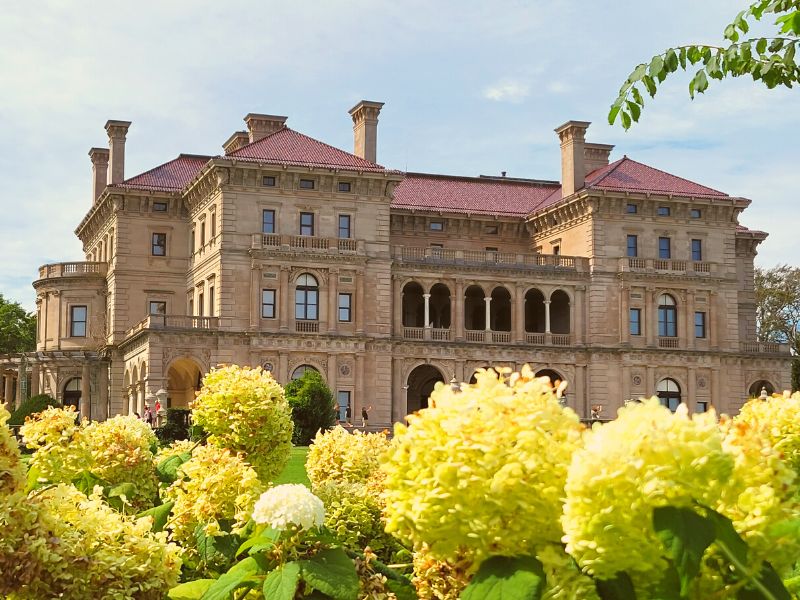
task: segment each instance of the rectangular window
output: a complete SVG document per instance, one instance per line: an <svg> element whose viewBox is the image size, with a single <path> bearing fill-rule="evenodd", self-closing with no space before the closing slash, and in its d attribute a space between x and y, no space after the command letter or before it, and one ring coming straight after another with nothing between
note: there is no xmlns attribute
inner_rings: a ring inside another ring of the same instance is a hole
<svg viewBox="0 0 800 600"><path fill-rule="evenodd" d="M484 233L488 235L498 235L499 231L499 229L497 225L489 225L484 227Z"/></svg>
<svg viewBox="0 0 800 600"><path fill-rule="evenodd" d="M351 322L351 309L352 295L348 293L340 293L338 296L338 320L341 322Z"/></svg>
<svg viewBox="0 0 800 600"><path fill-rule="evenodd" d="M338 416L339 421L344 422L351 420L351 408L350 404L351 400L351 391L343 391L341 390L337 392Z"/></svg>
<svg viewBox="0 0 800 600"><path fill-rule="evenodd" d="M351 216L342 214L338 218L338 237L342 239L349 239L351 236Z"/></svg>
<svg viewBox="0 0 800 600"><path fill-rule="evenodd" d="M342 193L347 193L351 192L351 183L349 182L339 182L338 185L338 191Z"/></svg>
<svg viewBox="0 0 800 600"><path fill-rule="evenodd" d="M629 308L629 313L630 335L637 336L641 336L641 309L637 308Z"/></svg>
<svg viewBox="0 0 800 600"><path fill-rule="evenodd" d="M698 239L691 239L691 253L692 261L703 261L702 244L702 240Z"/></svg>
<svg viewBox="0 0 800 600"><path fill-rule="evenodd" d="M695 332L695 337L701 339L706 337L706 312L695 312L694 320Z"/></svg>
<svg viewBox="0 0 800 600"><path fill-rule="evenodd" d="M671 241L669 237L659 237L659 259L671 259Z"/></svg>
<svg viewBox="0 0 800 600"><path fill-rule="evenodd" d="M670 207L668 206L659 206L657 210L657 212L658 216L670 216Z"/></svg>
<svg viewBox="0 0 800 600"><path fill-rule="evenodd" d="M200 224L200 247L204 249L206 242L206 225L205 221L201 221Z"/></svg>
<svg viewBox="0 0 800 600"><path fill-rule="evenodd" d="M262 289L261 314L262 318L268 318L270 319L275 318L275 306L276 290L272 289Z"/></svg>
<svg viewBox="0 0 800 600"><path fill-rule="evenodd" d="M299 184L299 188L304 189L313 190L315 187L315 181L312 179L300 179Z"/></svg>
<svg viewBox="0 0 800 600"><path fill-rule="evenodd" d="M216 237L216 213L212 211L210 218L210 235L212 239Z"/></svg>
<svg viewBox="0 0 800 600"><path fill-rule="evenodd" d="M275 210L270 209L266 209L262 211L262 233L266 233L268 234L275 233Z"/></svg>
<svg viewBox="0 0 800 600"><path fill-rule="evenodd" d="M630 234L627 237L627 257L638 257L638 236Z"/></svg>
<svg viewBox="0 0 800 600"><path fill-rule="evenodd" d="M152 244L151 251L153 256L166 256L167 241L167 237L165 233L152 233Z"/></svg>
<svg viewBox="0 0 800 600"><path fill-rule="evenodd" d="M698 219L702 217L702 213L701 209L691 209L690 212L690 218L694 219Z"/></svg>
<svg viewBox="0 0 800 600"><path fill-rule="evenodd" d="M87 333L87 306L72 306L70 309L70 337L86 337Z"/></svg>
<svg viewBox="0 0 800 600"><path fill-rule="evenodd" d="M214 316L215 308L215 289L213 285L209 287L209 308L208 312L209 316Z"/></svg>
<svg viewBox="0 0 800 600"><path fill-rule="evenodd" d="M165 315L167 311L167 305L166 301L149 301L149 315Z"/></svg>
<svg viewBox="0 0 800 600"><path fill-rule="evenodd" d="M167 202L159 202L157 201L153 203L152 208L154 212L166 212L168 208L168 206Z"/></svg>
<svg viewBox="0 0 800 600"><path fill-rule="evenodd" d="M698 413L703 413L707 412L708 408L708 402L704 401L697 401L696 404L695 412Z"/></svg>
<svg viewBox="0 0 800 600"><path fill-rule="evenodd" d="M190 255L194 253L195 249L195 229L193 228L191 229L190 238Z"/></svg>
<svg viewBox="0 0 800 600"><path fill-rule="evenodd" d="M205 300L203 292L199 292L198 295L197 307L198 309L198 315L196 315L201 317L204 316L205 306L204 300Z"/></svg>
<svg viewBox="0 0 800 600"><path fill-rule="evenodd" d="M553 255L560 255L560 247L559 245L555 245L554 247L553 245Z"/></svg>
<svg viewBox="0 0 800 600"><path fill-rule="evenodd" d="M637 214L638 210L638 206L637 205L632 203L628 203L626 206L626 212L629 214Z"/></svg>
<svg viewBox="0 0 800 600"><path fill-rule="evenodd" d="M297 286L295 296L295 318L298 320L317 320L318 316L318 289L309 287L305 287Z"/></svg>
<svg viewBox="0 0 800 600"><path fill-rule="evenodd" d="M430 224L430 230L433 231L442 232L444 229L444 222L442 221L431 221Z"/></svg>
<svg viewBox="0 0 800 600"><path fill-rule="evenodd" d="M262 185L268 187L275 187L276 183L276 178L273 176L264 176L262 179Z"/></svg>
<svg viewBox="0 0 800 600"><path fill-rule="evenodd" d="M189 316L194 316L194 300L191 296L188 301L188 312Z"/></svg>
<svg viewBox="0 0 800 600"><path fill-rule="evenodd" d="M302 212L300 214L300 235L305 236L314 236L314 213Z"/></svg>

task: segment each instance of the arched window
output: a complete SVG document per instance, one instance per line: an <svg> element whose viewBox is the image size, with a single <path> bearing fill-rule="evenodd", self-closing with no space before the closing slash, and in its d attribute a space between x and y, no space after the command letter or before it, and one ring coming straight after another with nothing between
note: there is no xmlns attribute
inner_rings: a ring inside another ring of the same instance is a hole
<svg viewBox="0 0 800 600"><path fill-rule="evenodd" d="M303 274L298 278L296 286L295 311L295 318L298 320L318 320L318 298L319 292L317 280L311 274Z"/></svg>
<svg viewBox="0 0 800 600"><path fill-rule="evenodd" d="M767 397L771 397L775 390L774 386L770 382L766 380L760 380L755 382L750 386L748 396L750 398L760 398L762 394L763 389L766 393Z"/></svg>
<svg viewBox="0 0 800 600"><path fill-rule="evenodd" d="M316 368L308 364L304 364L299 366L292 372L291 379L294 380L298 379L303 376L306 371L310 371L319 372Z"/></svg>
<svg viewBox="0 0 800 600"><path fill-rule="evenodd" d="M658 333L659 337L677 337L677 315L676 304L674 298L667 294L663 294L659 297L658 306Z"/></svg>
<svg viewBox="0 0 800 600"><path fill-rule="evenodd" d="M73 406L76 410L78 409L81 397L81 393L82 381L80 377L76 377L69 380L65 385L62 400L62 404L65 406Z"/></svg>
<svg viewBox="0 0 800 600"><path fill-rule="evenodd" d="M680 387L676 381L672 379L667 378L660 381L657 386L657 395L662 405L667 407L674 412L681 403L681 394Z"/></svg>

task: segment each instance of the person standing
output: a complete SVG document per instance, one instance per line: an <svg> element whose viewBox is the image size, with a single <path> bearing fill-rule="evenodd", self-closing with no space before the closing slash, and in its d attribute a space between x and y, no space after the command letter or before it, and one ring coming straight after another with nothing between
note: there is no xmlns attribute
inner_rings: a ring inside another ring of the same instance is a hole
<svg viewBox="0 0 800 600"><path fill-rule="evenodd" d="M362 417L362 426L365 430L368 426L369 413L372 409L371 405L368 407L362 407L361 415Z"/></svg>

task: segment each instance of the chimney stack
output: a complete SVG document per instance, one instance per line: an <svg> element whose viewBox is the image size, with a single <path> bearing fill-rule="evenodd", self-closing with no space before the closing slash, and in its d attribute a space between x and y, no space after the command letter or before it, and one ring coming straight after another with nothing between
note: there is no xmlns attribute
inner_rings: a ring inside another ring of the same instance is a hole
<svg viewBox="0 0 800 600"><path fill-rule="evenodd" d="M373 163L377 161L376 155L377 147L377 131L378 117L384 103L362 100L348 111L351 116L353 121L354 139L354 154Z"/></svg>
<svg viewBox="0 0 800 600"><path fill-rule="evenodd" d="M222 146L226 155L229 154L250 143L248 131L235 131Z"/></svg>
<svg viewBox="0 0 800 600"><path fill-rule="evenodd" d="M288 117L283 116L250 113L243 118L248 127L249 137L249 143L256 142L273 133L278 131L286 126L285 123Z"/></svg>
<svg viewBox="0 0 800 600"><path fill-rule="evenodd" d="M105 129L109 137L110 159L110 170L108 173L108 184L114 184L121 183L124 179L125 145L127 132L132 122L127 121L109 120L105 125Z"/></svg>
<svg viewBox="0 0 800 600"><path fill-rule="evenodd" d="M587 175L593 171L609 164L609 156L615 145L592 143L585 143L584 148L584 155L585 173Z"/></svg>
<svg viewBox="0 0 800 600"><path fill-rule="evenodd" d="M105 148L90 148L89 155L92 165L93 197L93 203L96 203L98 199L106 187L107 183L109 156L109 150Z"/></svg>
<svg viewBox="0 0 800 600"><path fill-rule="evenodd" d="M586 173L585 154L585 133L591 122L575 121L569 121L554 130L559 136L561 144L562 198L573 194L584 186Z"/></svg>

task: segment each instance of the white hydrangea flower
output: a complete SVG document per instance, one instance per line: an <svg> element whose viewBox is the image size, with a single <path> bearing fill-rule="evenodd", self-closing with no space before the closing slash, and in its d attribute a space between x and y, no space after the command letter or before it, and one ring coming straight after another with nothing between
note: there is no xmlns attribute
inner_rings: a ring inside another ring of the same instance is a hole
<svg viewBox="0 0 800 600"><path fill-rule="evenodd" d="M274 529L284 531L291 523L303 529L322 526L324 522L325 514L323 502L303 485L299 484L284 484L273 488L263 493L255 504L252 516L256 523L265 524Z"/></svg>

